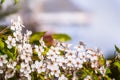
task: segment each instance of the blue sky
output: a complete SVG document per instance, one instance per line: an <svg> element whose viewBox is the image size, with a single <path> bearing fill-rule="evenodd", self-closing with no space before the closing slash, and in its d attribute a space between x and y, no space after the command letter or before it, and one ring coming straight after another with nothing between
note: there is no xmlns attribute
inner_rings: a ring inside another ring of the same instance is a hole
<svg viewBox="0 0 120 80"><path fill-rule="evenodd" d="M89 13L91 14L91 22L88 29L86 29L79 27L80 28L75 30L78 30L73 34L71 35L73 35L73 39L75 42L80 40L81 42L81 40L85 42L86 42L89 47L98 47L102 49L105 55L105 56L112 55L114 50L114 46L116 43L119 47L120 45L120 0L71 0L76 6L83 9Z"/></svg>

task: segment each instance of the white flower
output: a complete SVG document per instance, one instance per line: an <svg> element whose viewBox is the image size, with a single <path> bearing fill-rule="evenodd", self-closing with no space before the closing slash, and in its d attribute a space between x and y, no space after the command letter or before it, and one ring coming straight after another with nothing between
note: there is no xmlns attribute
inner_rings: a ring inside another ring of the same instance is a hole
<svg viewBox="0 0 120 80"><path fill-rule="evenodd" d="M98 56L97 55L93 50L89 49L88 49L86 53L87 53L86 57L92 61L94 61L98 60Z"/></svg>
<svg viewBox="0 0 120 80"><path fill-rule="evenodd" d="M80 52L79 54L78 52L78 57L81 59L85 62L86 62L86 56L87 56L85 52Z"/></svg>
<svg viewBox="0 0 120 80"><path fill-rule="evenodd" d="M12 38L12 36L8 36L8 40L4 41L7 43L7 46L9 49L13 47L11 46L16 46L16 42L15 38Z"/></svg>
<svg viewBox="0 0 120 80"><path fill-rule="evenodd" d="M26 80L31 80L31 75L27 74L23 75L28 79Z"/></svg>
<svg viewBox="0 0 120 80"><path fill-rule="evenodd" d="M21 78L17 80L31 80L31 75L29 74L20 74L20 76Z"/></svg>
<svg viewBox="0 0 120 80"><path fill-rule="evenodd" d="M14 37L15 37L16 41L21 41L22 40L22 36L21 32L17 31L13 33Z"/></svg>
<svg viewBox="0 0 120 80"><path fill-rule="evenodd" d="M32 31L29 31L27 30L23 37L23 41L25 42L29 42L30 35L32 34Z"/></svg>
<svg viewBox="0 0 120 80"><path fill-rule="evenodd" d="M27 30L26 33L27 36L30 36L32 33L32 31Z"/></svg>
<svg viewBox="0 0 120 80"><path fill-rule="evenodd" d="M15 20L11 20L12 25L10 27L11 30L16 31L21 31L23 29L21 28L25 26L22 25L22 22L19 16L18 18L15 22Z"/></svg>
<svg viewBox="0 0 120 80"><path fill-rule="evenodd" d="M0 74L3 74L3 70L0 69Z"/></svg>
<svg viewBox="0 0 120 80"><path fill-rule="evenodd" d="M92 69L93 68L97 68L98 66L98 62L96 61L92 61L91 64Z"/></svg>
<svg viewBox="0 0 120 80"><path fill-rule="evenodd" d="M65 55L66 58L75 58L76 57L75 52L76 51L70 50L69 49Z"/></svg>
<svg viewBox="0 0 120 80"><path fill-rule="evenodd" d="M105 76L106 70L104 66L102 66L102 68L101 66L99 70L102 75Z"/></svg>
<svg viewBox="0 0 120 80"><path fill-rule="evenodd" d="M7 67L13 69L14 69L17 63L12 61L9 61L9 63L7 63Z"/></svg>
<svg viewBox="0 0 120 80"><path fill-rule="evenodd" d="M29 64L23 63L22 61L21 65L20 72L24 74L28 74L32 72L31 71Z"/></svg>
<svg viewBox="0 0 120 80"><path fill-rule="evenodd" d="M26 64L27 63L32 60L31 58L31 54L29 53L25 53L25 52L19 56L22 58L20 59L25 60Z"/></svg>
<svg viewBox="0 0 120 80"><path fill-rule="evenodd" d="M23 45L23 50L24 52L32 54L32 48L31 44L25 43Z"/></svg>
<svg viewBox="0 0 120 80"><path fill-rule="evenodd" d="M57 63L53 61L54 62L47 62L47 69L51 70L58 69L59 69L59 67Z"/></svg>
<svg viewBox="0 0 120 80"><path fill-rule="evenodd" d="M49 52L47 54L47 58L53 61L55 61L55 60L57 57L57 55L53 52L49 50Z"/></svg>
<svg viewBox="0 0 120 80"><path fill-rule="evenodd" d="M35 50L37 53L41 53L44 52L44 48L41 46L35 45Z"/></svg>
<svg viewBox="0 0 120 80"><path fill-rule="evenodd" d="M56 61L58 64L60 66L64 69L66 69L66 63L67 63L64 57L60 56L58 56L56 60Z"/></svg>
<svg viewBox="0 0 120 80"><path fill-rule="evenodd" d="M42 47L46 47L45 42L43 40L43 36L39 41Z"/></svg>
<svg viewBox="0 0 120 80"><path fill-rule="evenodd" d="M108 60L106 60L106 66L109 67L110 67L110 63L112 63Z"/></svg>
<svg viewBox="0 0 120 80"><path fill-rule="evenodd" d="M16 46L18 48L18 52L21 53L23 52L23 46L24 45L20 44Z"/></svg>
<svg viewBox="0 0 120 80"><path fill-rule="evenodd" d="M35 61L35 64L31 66L33 67L33 68L37 70L38 73L45 72L46 68L45 67L45 63L44 65L43 61L38 62L40 61Z"/></svg>
<svg viewBox="0 0 120 80"><path fill-rule="evenodd" d="M88 75L83 79L86 80L93 80L91 76L89 75Z"/></svg>
<svg viewBox="0 0 120 80"><path fill-rule="evenodd" d="M76 60L73 58L67 58L66 60L68 68L69 67L73 67L73 62Z"/></svg>
<svg viewBox="0 0 120 80"><path fill-rule="evenodd" d="M59 55L60 54L59 49L60 51L59 47L54 47L52 45L49 51L50 52L52 52Z"/></svg>
<svg viewBox="0 0 120 80"><path fill-rule="evenodd" d="M65 78L65 75L62 74L58 79L59 80L68 80L66 76Z"/></svg>
<svg viewBox="0 0 120 80"><path fill-rule="evenodd" d="M72 45L73 44L61 43L62 48L61 49L65 51L68 51L69 49Z"/></svg>
<svg viewBox="0 0 120 80"><path fill-rule="evenodd" d="M0 65L2 68L4 63L5 65L7 62L7 58L6 60L7 56L8 55L0 55Z"/></svg>
<svg viewBox="0 0 120 80"><path fill-rule="evenodd" d="M83 60L82 60L78 58L76 58L73 63L76 68L82 68L83 67L82 63L83 65Z"/></svg>
<svg viewBox="0 0 120 80"><path fill-rule="evenodd" d="M12 77L14 76L16 69L11 70L13 69L8 69L5 73L5 80L7 80Z"/></svg>
<svg viewBox="0 0 120 80"><path fill-rule="evenodd" d="M74 48L79 52L84 52L85 50L85 46L81 45L76 46Z"/></svg>
<svg viewBox="0 0 120 80"><path fill-rule="evenodd" d="M60 71L58 67L56 66L55 65L51 71L51 75L55 75L55 77L59 77Z"/></svg>

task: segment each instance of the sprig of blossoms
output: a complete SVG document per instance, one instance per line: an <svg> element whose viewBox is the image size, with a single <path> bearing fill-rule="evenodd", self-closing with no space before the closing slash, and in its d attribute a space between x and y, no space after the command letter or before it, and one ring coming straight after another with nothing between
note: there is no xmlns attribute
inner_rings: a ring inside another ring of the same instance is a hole
<svg viewBox="0 0 120 80"><path fill-rule="evenodd" d="M32 80L35 73L37 78L41 78L41 77L47 80L55 80L53 79L62 80L70 80L68 79L76 80L79 78L77 74L77 72L82 71L82 72L86 71L86 76L82 77L82 79L87 80L92 80L93 78L92 74L93 75L98 75L99 72L101 77L105 77L106 70L106 66L105 65L100 63L100 59L103 58L102 53L99 51L92 49L87 48L84 43L80 42L80 44L74 47L74 49L70 47L73 45L54 40L54 43L57 43L49 47L48 48L45 42L44 43L43 37L39 40L39 44L32 44L28 41L30 41L30 37L32 33L32 32L28 30L27 29L25 33L22 33L22 29L26 26L22 25L22 22L18 16L18 20L16 21L12 21L12 26L11 24L10 28L13 32L13 35L9 35L6 41L5 41L9 50L15 47L15 53L16 51L15 59L13 60L8 58L8 60L5 58L7 58L6 55L0 55L0 74L5 74L5 77L3 78L7 79L11 78L15 76L18 76L18 79L23 80ZM93 73L89 74L88 70L93 70ZM3 68L1 67L6 66L4 70L2 70ZM69 75L72 75L72 77L67 76ZM15 54L14 52L13 54ZM5 71L6 69L6 73ZM85 70L83 71L81 70Z"/></svg>

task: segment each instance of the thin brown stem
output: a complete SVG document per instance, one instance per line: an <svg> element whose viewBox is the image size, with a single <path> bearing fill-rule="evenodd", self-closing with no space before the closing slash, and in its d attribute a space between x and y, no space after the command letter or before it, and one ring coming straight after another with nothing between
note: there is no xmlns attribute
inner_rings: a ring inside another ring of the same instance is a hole
<svg viewBox="0 0 120 80"><path fill-rule="evenodd" d="M0 31L0 34L4 33L9 27L8 27L4 28L4 29Z"/></svg>

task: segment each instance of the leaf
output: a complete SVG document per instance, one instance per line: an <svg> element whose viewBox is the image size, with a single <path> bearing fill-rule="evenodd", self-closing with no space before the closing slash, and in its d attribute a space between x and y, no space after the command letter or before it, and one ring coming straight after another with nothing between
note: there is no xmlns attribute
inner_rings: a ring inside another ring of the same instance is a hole
<svg viewBox="0 0 120 80"><path fill-rule="evenodd" d="M14 4L17 4L19 1L20 0L14 0Z"/></svg>
<svg viewBox="0 0 120 80"><path fill-rule="evenodd" d="M40 80L44 80L44 76L40 76Z"/></svg>
<svg viewBox="0 0 120 80"><path fill-rule="evenodd" d="M72 78L72 74L67 74L67 78L71 80Z"/></svg>
<svg viewBox="0 0 120 80"><path fill-rule="evenodd" d="M33 34L32 34L30 38L30 43L35 43L39 42L40 38L43 36L45 36L43 35L47 32L37 32Z"/></svg>
<svg viewBox="0 0 120 80"><path fill-rule="evenodd" d="M120 71L120 63L118 61L113 63L115 64L113 65L117 66L119 71Z"/></svg>
<svg viewBox="0 0 120 80"><path fill-rule="evenodd" d="M110 74L111 72L112 71L108 68L107 67L106 74Z"/></svg>
<svg viewBox="0 0 120 80"><path fill-rule="evenodd" d="M4 47L4 43L0 38L0 49L3 49Z"/></svg>
<svg viewBox="0 0 120 80"><path fill-rule="evenodd" d="M20 69L20 65L17 65L16 68L17 71L21 70Z"/></svg>
<svg viewBox="0 0 120 80"><path fill-rule="evenodd" d="M32 80L38 80L37 77L37 73L36 72L32 72L31 75Z"/></svg>
<svg viewBox="0 0 120 80"><path fill-rule="evenodd" d="M120 53L120 49L115 45L115 48L118 53Z"/></svg>
<svg viewBox="0 0 120 80"><path fill-rule="evenodd" d="M13 60L14 55L13 57L13 53L6 49L3 49L2 51L3 53L8 55L8 58L12 58Z"/></svg>
<svg viewBox="0 0 120 80"><path fill-rule="evenodd" d="M58 40L62 42L65 42L71 40L71 37L66 34L53 34L52 36L53 38Z"/></svg>
<svg viewBox="0 0 120 80"><path fill-rule="evenodd" d="M6 0L1 0L0 4L1 3L2 5L5 1Z"/></svg>

